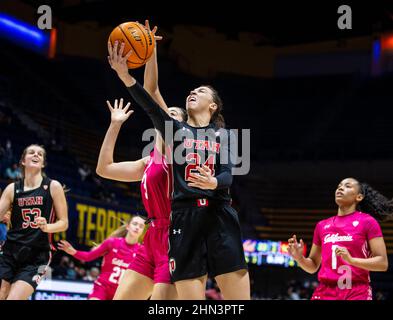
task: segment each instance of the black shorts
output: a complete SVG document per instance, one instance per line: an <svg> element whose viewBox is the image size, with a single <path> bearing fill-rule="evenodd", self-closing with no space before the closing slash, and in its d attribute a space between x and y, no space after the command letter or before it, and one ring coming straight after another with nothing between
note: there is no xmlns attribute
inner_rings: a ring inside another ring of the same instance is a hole
<svg viewBox="0 0 393 320"><path fill-rule="evenodd" d="M198 206L200 199L185 203L174 202L172 205L171 222L169 236L169 264L172 282L196 278L208 274L209 277L215 277L219 275L243 269L247 269L242 241L241 231L237 212L227 203L214 203L210 200L207 205Z"/></svg>
<svg viewBox="0 0 393 320"><path fill-rule="evenodd" d="M28 247L6 242L4 246L2 254L0 256L0 279L8 282L12 284L20 280L26 282L32 286L35 290L48 268L51 258L51 254L50 250L48 250Z"/></svg>

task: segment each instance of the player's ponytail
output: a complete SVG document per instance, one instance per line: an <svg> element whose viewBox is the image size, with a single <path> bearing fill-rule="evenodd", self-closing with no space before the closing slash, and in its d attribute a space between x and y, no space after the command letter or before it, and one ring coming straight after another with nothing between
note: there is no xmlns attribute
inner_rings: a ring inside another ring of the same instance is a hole
<svg viewBox="0 0 393 320"><path fill-rule="evenodd" d="M367 213L371 215L376 219L380 221L385 221L391 219L393 216L393 201L387 198L383 195L374 189L366 183L359 183L360 188L360 192L364 197L362 201L358 205L358 210L362 212Z"/></svg>
<svg viewBox="0 0 393 320"><path fill-rule="evenodd" d="M223 108L223 102L216 89L209 85L207 85L203 87L207 87L212 91L212 95L213 101L217 106L217 108L212 115L211 118L210 122L214 123L217 127L221 128L225 128L225 121L223 116L221 112L222 112Z"/></svg>
<svg viewBox="0 0 393 320"><path fill-rule="evenodd" d="M217 114L215 114L217 113L213 114L212 121L217 127L221 128L225 128L225 121L223 115L221 113Z"/></svg>
<svg viewBox="0 0 393 320"><path fill-rule="evenodd" d="M110 234L108 238L112 238L113 237L118 238L122 238L126 237L126 236L128 232L127 227L131 221L131 219L130 219L125 223L124 223Z"/></svg>

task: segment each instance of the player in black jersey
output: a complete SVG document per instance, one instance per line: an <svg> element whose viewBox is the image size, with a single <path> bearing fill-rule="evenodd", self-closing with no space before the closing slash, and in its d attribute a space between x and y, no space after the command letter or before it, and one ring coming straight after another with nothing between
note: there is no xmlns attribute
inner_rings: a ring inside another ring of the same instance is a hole
<svg viewBox="0 0 393 320"><path fill-rule="evenodd" d="M52 241L53 233L65 231L68 227L68 215L65 194L62 186L58 181L47 178L43 172L46 160L46 153L44 148L38 145L30 145L24 151L21 157L20 164L22 175L22 179L8 185L1 196L0 203L0 221L11 207L11 226L7 233L7 237L0 260L0 277L1 281L0 300L25 300L29 298L36 288L47 270L51 260L51 251L55 250Z"/></svg>
<svg viewBox="0 0 393 320"><path fill-rule="evenodd" d="M230 195L229 191L232 181L233 158L230 153L234 151L234 139L230 131L223 129L222 102L216 91L211 86L203 86L191 91L186 101L188 117L187 122L180 122L171 118L150 96L128 72L126 58L122 56L124 45L118 50L118 42L112 47L108 42L109 62L134 99L146 112L152 120L154 125L172 148L174 184L169 242L170 244L169 263L172 279L178 292L179 299L204 299L206 282L208 275L216 279L225 299L250 299L250 290L249 277L242 244L240 226L236 211L230 205ZM173 126L173 134L166 135L166 124Z"/></svg>

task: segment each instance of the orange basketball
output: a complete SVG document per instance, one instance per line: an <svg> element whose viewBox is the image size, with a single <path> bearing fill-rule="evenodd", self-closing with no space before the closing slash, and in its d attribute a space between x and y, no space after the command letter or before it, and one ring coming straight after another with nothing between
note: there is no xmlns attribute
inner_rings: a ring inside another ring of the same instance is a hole
<svg viewBox="0 0 393 320"><path fill-rule="evenodd" d="M123 56L127 54L129 50L133 50L133 52L127 61L128 68L133 69L143 66L151 56L153 52L155 45L155 41L153 33L140 23L136 22L125 22L116 27L111 33L109 39L113 47L116 40L119 42L119 48L122 41L126 44L125 45Z"/></svg>

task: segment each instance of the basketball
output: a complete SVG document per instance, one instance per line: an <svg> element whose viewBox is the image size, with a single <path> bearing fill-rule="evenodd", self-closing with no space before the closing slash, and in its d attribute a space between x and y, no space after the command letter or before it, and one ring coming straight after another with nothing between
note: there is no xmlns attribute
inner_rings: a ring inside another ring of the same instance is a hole
<svg viewBox="0 0 393 320"><path fill-rule="evenodd" d="M151 56L153 52L155 45L155 39L153 33L149 30L143 25L137 22L126 22L121 24L114 28L109 37L109 40L113 47L117 39L120 47L121 42L124 42L125 44L123 56L127 54L129 50L133 50L133 52L127 61L128 68L133 69L143 66L148 60Z"/></svg>

